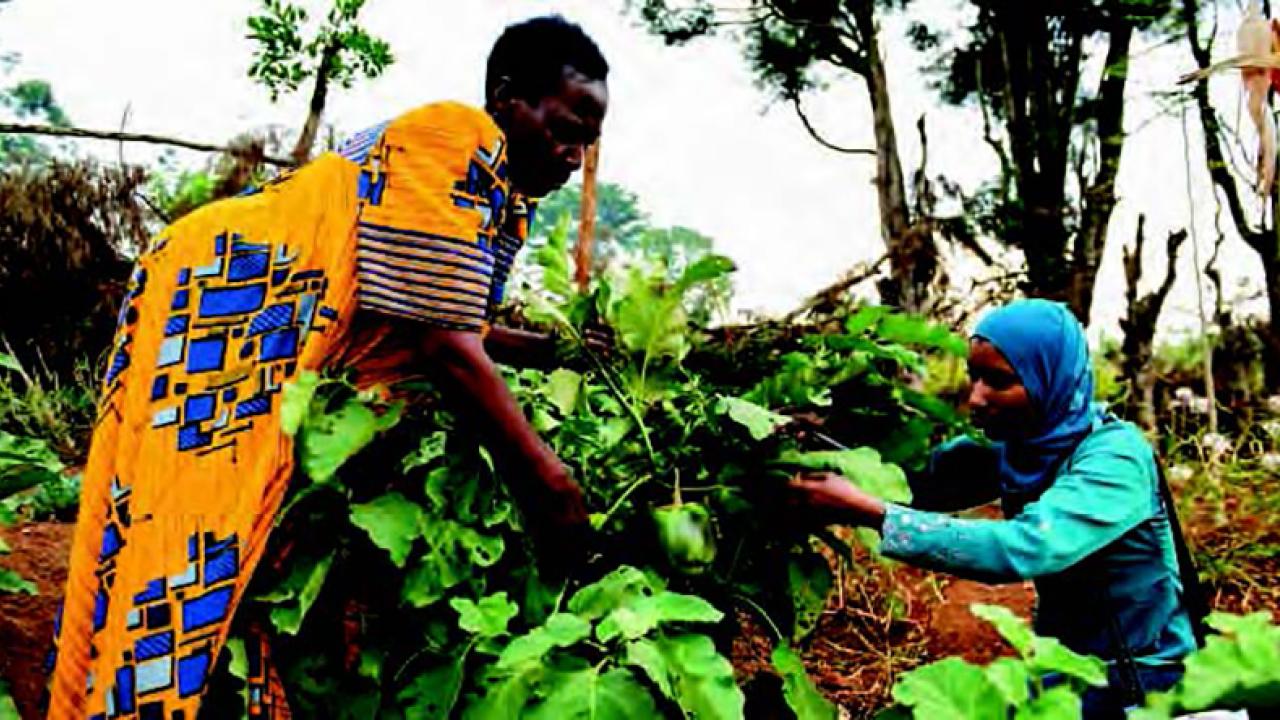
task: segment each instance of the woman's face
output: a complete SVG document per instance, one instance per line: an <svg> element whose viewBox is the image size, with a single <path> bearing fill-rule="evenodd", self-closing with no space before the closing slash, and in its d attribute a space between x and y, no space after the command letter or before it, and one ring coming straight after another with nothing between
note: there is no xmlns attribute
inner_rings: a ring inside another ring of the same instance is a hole
<svg viewBox="0 0 1280 720"><path fill-rule="evenodd" d="M1030 435L1036 429L1036 413L1028 393L1017 373L998 349L988 341L976 338L970 341L968 364L971 386L968 401L973 422L994 440L1009 440Z"/></svg>

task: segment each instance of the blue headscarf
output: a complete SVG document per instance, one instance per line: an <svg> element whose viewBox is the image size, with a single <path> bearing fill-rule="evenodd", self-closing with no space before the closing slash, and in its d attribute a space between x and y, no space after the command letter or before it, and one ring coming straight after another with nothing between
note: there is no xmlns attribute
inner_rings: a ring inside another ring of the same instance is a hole
<svg viewBox="0 0 1280 720"><path fill-rule="evenodd" d="M1045 300L1018 300L990 312L979 322L973 337L988 341L998 349L1017 373L1037 412L1038 424L1029 437L999 443L1001 483L1006 494L1017 496L1036 496L1051 483L1059 466L1091 430L1103 411L1102 406L1094 403L1094 377L1085 332L1071 312L1062 304Z"/></svg>

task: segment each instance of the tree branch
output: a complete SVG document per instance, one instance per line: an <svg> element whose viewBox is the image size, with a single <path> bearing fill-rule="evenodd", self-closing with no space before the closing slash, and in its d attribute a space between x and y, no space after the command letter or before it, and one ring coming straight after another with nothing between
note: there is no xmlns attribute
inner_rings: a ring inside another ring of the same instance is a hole
<svg viewBox="0 0 1280 720"><path fill-rule="evenodd" d="M786 315L783 319L783 324L789 324L826 302L831 302L852 288L874 277L891 256L887 253L878 258L873 264L856 267L850 271L838 281L814 294L799 307Z"/></svg>
<svg viewBox="0 0 1280 720"><path fill-rule="evenodd" d="M793 97L791 100L796 113L806 130L816 142L829 149L840 153L876 156L876 150L872 148L853 148L836 145L820 135L809 119L802 107L799 97Z"/></svg>
<svg viewBox="0 0 1280 720"><path fill-rule="evenodd" d="M101 131L71 127L59 127L40 125L0 123L0 134L30 134L81 139L92 139L165 145L203 152L236 154L236 148L215 145L156 135L109 131ZM287 159L264 156L262 162L281 167L293 167L294 163Z"/></svg>

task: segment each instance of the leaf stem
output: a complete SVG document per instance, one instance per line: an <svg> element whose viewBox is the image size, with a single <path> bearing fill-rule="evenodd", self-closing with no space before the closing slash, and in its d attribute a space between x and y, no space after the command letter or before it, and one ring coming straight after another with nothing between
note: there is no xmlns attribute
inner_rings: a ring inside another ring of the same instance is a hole
<svg viewBox="0 0 1280 720"><path fill-rule="evenodd" d="M779 628L762 606L761 606L745 594L735 593L734 596L751 606L766 623L773 632L777 641L782 642L784 637Z"/></svg>

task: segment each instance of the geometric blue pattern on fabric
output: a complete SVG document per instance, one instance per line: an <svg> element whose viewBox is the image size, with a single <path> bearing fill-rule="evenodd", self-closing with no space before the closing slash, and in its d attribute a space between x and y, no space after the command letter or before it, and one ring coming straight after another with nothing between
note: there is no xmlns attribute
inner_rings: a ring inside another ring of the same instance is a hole
<svg viewBox="0 0 1280 720"><path fill-rule="evenodd" d="M128 353L122 348L115 352L110 366L106 374L106 382L108 385L114 382L117 377L128 367L130 360Z"/></svg>
<svg viewBox="0 0 1280 720"><path fill-rule="evenodd" d="M175 316L171 317L167 320L164 332L165 336L169 336L178 335L186 332L188 328L189 316L183 315L181 316Z"/></svg>
<svg viewBox="0 0 1280 720"><path fill-rule="evenodd" d="M265 277L268 270L270 258L266 252L236 255L231 258L230 264L227 274L227 279L231 281L242 281Z"/></svg>
<svg viewBox="0 0 1280 720"><path fill-rule="evenodd" d="M178 438L178 449L184 451L207 446L211 444L212 438L210 433L201 431L199 424L191 424L189 425L184 425L179 429Z"/></svg>
<svg viewBox="0 0 1280 720"><path fill-rule="evenodd" d="M222 369L223 365L226 346L226 338L219 336L211 336L200 339L193 339L190 344L186 368L188 373L196 373Z"/></svg>
<svg viewBox="0 0 1280 720"><path fill-rule="evenodd" d="M198 535L193 533L188 539L188 548L187 557L188 561L195 561L199 556L199 540Z"/></svg>
<svg viewBox="0 0 1280 720"><path fill-rule="evenodd" d="M159 428L177 424L179 419L178 407L168 407L157 411L153 417L152 428Z"/></svg>
<svg viewBox="0 0 1280 720"><path fill-rule="evenodd" d="M156 600L164 597L166 584L165 579L162 577L149 582L144 590L134 596L134 604L139 605Z"/></svg>
<svg viewBox="0 0 1280 720"><path fill-rule="evenodd" d="M132 713L135 707L134 684L134 670L132 666L117 668L115 687L117 711L124 714Z"/></svg>
<svg viewBox="0 0 1280 720"><path fill-rule="evenodd" d="M174 647L174 634L171 630L141 638L135 642L134 656L136 661L142 661L168 654L172 652Z"/></svg>
<svg viewBox="0 0 1280 720"><path fill-rule="evenodd" d="M180 697L188 697L199 693L203 688L210 662L208 651L204 650L186 657L180 658L178 664L178 688Z"/></svg>
<svg viewBox="0 0 1280 720"><path fill-rule="evenodd" d="M283 303L270 306L255 316L249 325L248 334L253 336L285 327L293 322L294 303Z"/></svg>
<svg viewBox="0 0 1280 720"><path fill-rule="evenodd" d="M204 421L213 418L215 406L215 398L213 394L190 395L186 400L183 414L184 422L189 423Z"/></svg>
<svg viewBox="0 0 1280 720"><path fill-rule="evenodd" d="M156 659L139 663L136 670L137 693L141 695L169 688L173 682L173 659L170 655ZM147 706L143 706L144 712Z"/></svg>
<svg viewBox="0 0 1280 720"><path fill-rule="evenodd" d="M383 122L360 131L345 139L337 148L337 153L343 157L357 164L362 165L366 162L372 149L376 146L388 123Z"/></svg>
<svg viewBox="0 0 1280 720"><path fill-rule="evenodd" d="M212 624L219 622L225 618L232 595L233 589L230 585L207 592L203 595L183 602L182 609L182 631L187 632Z"/></svg>
<svg viewBox="0 0 1280 720"><path fill-rule="evenodd" d="M171 309L175 311L187 309L189 302L189 291L185 289L182 289L175 292L171 305Z"/></svg>
<svg viewBox="0 0 1280 720"><path fill-rule="evenodd" d="M222 540L217 540L213 532L204 532L205 545L204 554L206 560L221 553L226 549L234 547L238 545L238 539L235 534L230 535Z"/></svg>
<svg viewBox="0 0 1280 720"><path fill-rule="evenodd" d="M168 627L171 621L171 612L168 604L161 604L146 608L146 625L147 629L158 629Z"/></svg>
<svg viewBox="0 0 1280 720"><path fill-rule="evenodd" d="M101 562L112 557L120 550L123 545L123 539L115 522L108 522L104 529L100 553L99 562Z"/></svg>
<svg viewBox="0 0 1280 720"><path fill-rule="evenodd" d="M167 318L156 364L161 368L181 364L189 375L210 374L210 379L167 376L153 381L152 393L156 402L172 397L184 397L183 405L153 409L153 428L177 427L176 439L179 450L219 451L237 446L237 435L253 426L254 418L272 413L274 398L299 369L296 360L309 333L325 327L312 328L316 308L324 301L329 284L323 269L297 267L300 254L284 245L246 241L241 235L228 230L214 238L214 253L179 275L189 286L175 293L175 306L196 307L195 317L185 313ZM194 566L180 576L184 585L199 582ZM325 308L322 316L331 321L339 320L337 310ZM187 397L188 383L195 393Z"/></svg>
<svg viewBox="0 0 1280 720"><path fill-rule="evenodd" d="M207 587L221 581L234 578L238 570L238 553L235 547L231 547L206 560L204 584Z"/></svg>
<svg viewBox="0 0 1280 720"><path fill-rule="evenodd" d="M154 378L151 396L152 401L162 399L167 396L169 378L165 375L159 375Z"/></svg>
<svg viewBox="0 0 1280 720"><path fill-rule="evenodd" d="M290 329L269 334L263 337L259 357L260 361L267 362L296 356L298 348L299 332L297 328Z"/></svg>
<svg viewBox="0 0 1280 720"><path fill-rule="evenodd" d="M338 316L337 310L328 306L320 308L319 313L320 317L330 320L336 320Z"/></svg>
<svg viewBox="0 0 1280 720"><path fill-rule="evenodd" d="M224 267L224 259L220 257L213 260L210 264L203 266L199 266L194 269L195 278L209 278L216 277L222 274Z"/></svg>
<svg viewBox="0 0 1280 720"><path fill-rule="evenodd" d="M242 419L265 414L270 411L271 401L269 397L264 395L260 395L252 398L248 398L242 401L237 405L236 412L236 419Z"/></svg>
<svg viewBox="0 0 1280 720"><path fill-rule="evenodd" d="M93 625L95 630L99 630L104 627L109 605L109 597L106 593L104 588L99 588L98 592L95 598L93 617Z"/></svg>
<svg viewBox="0 0 1280 720"><path fill-rule="evenodd" d="M265 298L267 287L265 283L256 283L251 285L220 288L206 288L200 295L199 316L203 318L223 317L251 312L260 308Z"/></svg>
<svg viewBox="0 0 1280 720"><path fill-rule="evenodd" d="M265 252L269 250L270 246L266 244L247 242L240 239L241 235L237 234L233 237L232 254L241 253ZM234 280L235 278L228 278Z"/></svg>
<svg viewBox="0 0 1280 720"><path fill-rule="evenodd" d="M177 364L181 362L186 338L182 336L168 337L160 343L157 358L157 368L162 368Z"/></svg>
<svg viewBox="0 0 1280 720"><path fill-rule="evenodd" d="M177 282L178 286L186 285L189 281L191 276L191 272L189 268L184 268L179 271Z"/></svg>

